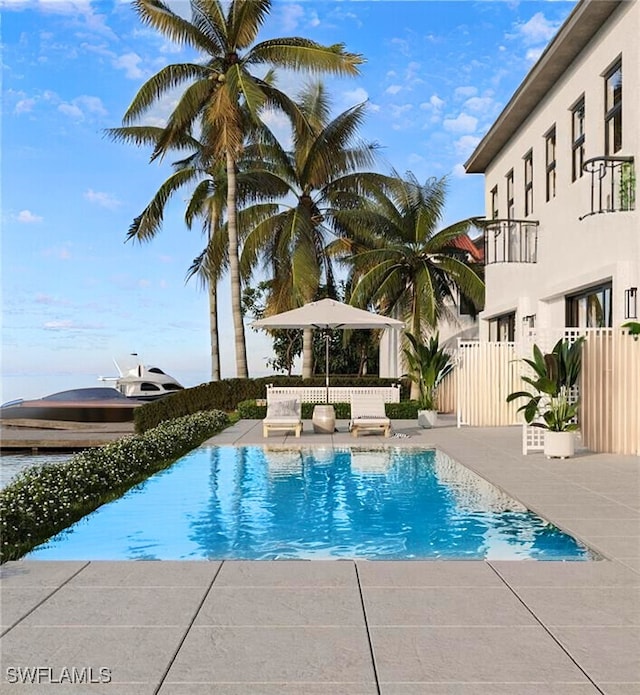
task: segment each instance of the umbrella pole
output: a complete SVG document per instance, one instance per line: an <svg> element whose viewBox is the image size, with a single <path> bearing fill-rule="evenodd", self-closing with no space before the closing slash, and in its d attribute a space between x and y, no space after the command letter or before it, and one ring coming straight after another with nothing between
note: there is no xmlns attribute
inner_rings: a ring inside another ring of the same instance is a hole
<svg viewBox="0 0 640 695"><path fill-rule="evenodd" d="M326 386L326 403L329 404L329 334L328 330L325 330L325 360L326 376L325 380Z"/></svg>

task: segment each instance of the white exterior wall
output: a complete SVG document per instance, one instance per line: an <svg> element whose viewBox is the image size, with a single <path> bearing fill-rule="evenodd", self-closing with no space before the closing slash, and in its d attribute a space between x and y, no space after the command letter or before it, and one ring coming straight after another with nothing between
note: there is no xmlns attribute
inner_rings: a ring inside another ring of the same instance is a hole
<svg viewBox="0 0 640 695"><path fill-rule="evenodd" d="M539 220L537 263L499 263L486 265L486 300L480 328L481 339L488 338L488 319L516 310L516 341L521 336L523 315L536 314L536 330L554 329L565 325L565 295L612 279L612 307L614 328L624 322L624 289L640 286L640 202L638 194L640 161L640 1L621 5L593 38L485 170L485 187L487 219L490 215L492 189L498 185L499 218L507 218L506 173L514 169L515 219ZM596 214L579 221L591 208L591 176L587 173L571 183L572 149L572 108L583 93L585 98L585 159L605 155L604 108L605 91L603 74L622 56L622 149L614 155L634 156L636 177L636 207L634 211ZM556 196L546 203L545 135L556 124ZM533 153L533 213L524 218L524 157L531 149Z"/></svg>

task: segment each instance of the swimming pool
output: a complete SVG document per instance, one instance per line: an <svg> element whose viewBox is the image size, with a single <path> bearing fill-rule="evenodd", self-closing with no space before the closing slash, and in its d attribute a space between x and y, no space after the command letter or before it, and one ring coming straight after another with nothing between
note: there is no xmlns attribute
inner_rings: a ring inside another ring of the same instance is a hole
<svg viewBox="0 0 640 695"><path fill-rule="evenodd" d="M365 559L492 559L589 560L591 551L440 451L417 449L284 449L220 446L196 449L170 467L132 489L121 498L98 509L27 555L27 559L60 560L95 560L318 559L360 558Z"/></svg>

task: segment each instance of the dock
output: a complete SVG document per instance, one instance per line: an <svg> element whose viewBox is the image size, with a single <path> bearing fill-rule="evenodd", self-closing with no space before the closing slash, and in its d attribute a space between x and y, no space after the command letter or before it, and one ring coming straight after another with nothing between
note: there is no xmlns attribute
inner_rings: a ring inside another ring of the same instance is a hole
<svg viewBox="0 0 640 695"><path fill-rule="evenodd" d="M98 447L134 433L134 426L132 422L122 423L85 423L42 421L35 426L27 421L16 421L17 424L8 425L3 422L0 426L0 447L3 452L14 451L71 451L89 448Z"/></svg>

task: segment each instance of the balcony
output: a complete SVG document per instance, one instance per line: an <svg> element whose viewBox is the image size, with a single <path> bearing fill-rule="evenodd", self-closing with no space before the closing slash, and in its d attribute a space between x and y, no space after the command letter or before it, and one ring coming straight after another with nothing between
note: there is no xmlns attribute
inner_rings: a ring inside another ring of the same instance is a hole
<svg viewBox="0 0 640 695"><path fill-rule="evenodd" d="M590 175L590 197L591 211L579 217L580 221L592 215L604 213L622 212L635 210L636 194L636 178L634 164L634 158L630 156L620 156L616 157L602 156L585 160L583 167L584 171Z"/></svg>
<svg viewBox="0 0 640 695"><path fill-rule="evenodd" d="M486 220L482 224L485 231L485 264L502 263L537 263L537 239L538 221L505 219Z"/></svg>

